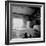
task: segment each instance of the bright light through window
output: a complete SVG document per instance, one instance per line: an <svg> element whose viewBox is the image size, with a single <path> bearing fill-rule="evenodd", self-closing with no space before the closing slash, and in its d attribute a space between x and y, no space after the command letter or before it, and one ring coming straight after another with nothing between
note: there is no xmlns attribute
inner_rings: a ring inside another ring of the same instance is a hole
<svg viewBox="0 0 46 46"><path fill-rule="evenodd" d="M22 28L23 24L23 19L17 18L13 18L12 25L13 23L13 29L20 30Z"/></svg>

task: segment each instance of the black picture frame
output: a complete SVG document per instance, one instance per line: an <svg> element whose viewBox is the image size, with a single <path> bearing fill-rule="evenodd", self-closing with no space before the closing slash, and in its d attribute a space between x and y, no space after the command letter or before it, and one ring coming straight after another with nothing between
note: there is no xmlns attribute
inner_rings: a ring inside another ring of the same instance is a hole
<svg viewBox="0 0 46 46"><path fill-rule="evenodd" d="M17 44L21 44L34 43L40 43L45 42L45 3L43 2L31 2L19 1L5 1L5 43L6 45ZM13 43L9 43L9 3L12 3L10 2L17 3L22 3L35 4L40 4L44 5L44 7L43 12L44 10L43 16L44 14L43 21L43 31L44 29L43 36L43 41L34 41L30 42L32 41L26 42L21 42Z"/></svg>

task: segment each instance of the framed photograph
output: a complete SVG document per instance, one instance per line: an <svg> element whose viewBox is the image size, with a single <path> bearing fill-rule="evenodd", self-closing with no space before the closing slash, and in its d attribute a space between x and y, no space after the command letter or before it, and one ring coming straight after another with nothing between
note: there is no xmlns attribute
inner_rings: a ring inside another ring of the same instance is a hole
<svg viewBox="0 0 46 46"><path fill-rule="evenodd" d="M45 42L45 3L43 2L26 2L22 1L24 2L20 1L5 1L5 44L9 45L10 44L17 44L30 43L38 43Z"/></svg>

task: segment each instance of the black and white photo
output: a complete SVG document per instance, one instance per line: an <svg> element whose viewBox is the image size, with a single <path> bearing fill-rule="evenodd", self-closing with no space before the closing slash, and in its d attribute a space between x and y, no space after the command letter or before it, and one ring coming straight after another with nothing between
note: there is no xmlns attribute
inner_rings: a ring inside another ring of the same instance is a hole
<svg viewBox="0 0 46 46"><path fill-rule="evenodd" d="M6 1L5 4L5 15L6 19L4 20L6 20L5 25L6 25L5 36L6 40L5 38L5 42L6 44L10 44L14 43L12 44L21 43L34 43L37 42L35 43L40 42L44 42L45 40L45 24L44 26L45 22L45 12L44 14L45 10L44 12L45 8L45 3L31 2L23 2L17 1L19 2L15 1Z"/></svg>

